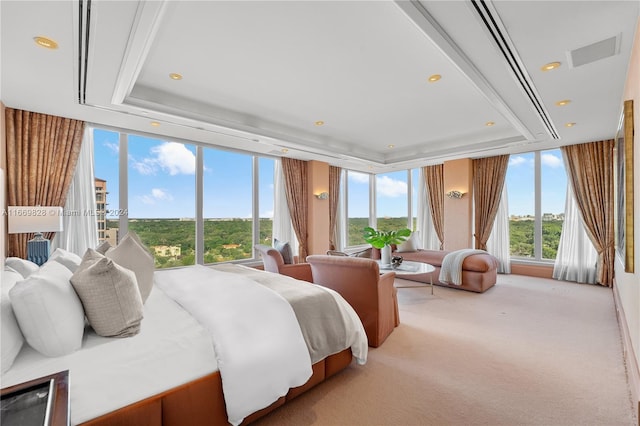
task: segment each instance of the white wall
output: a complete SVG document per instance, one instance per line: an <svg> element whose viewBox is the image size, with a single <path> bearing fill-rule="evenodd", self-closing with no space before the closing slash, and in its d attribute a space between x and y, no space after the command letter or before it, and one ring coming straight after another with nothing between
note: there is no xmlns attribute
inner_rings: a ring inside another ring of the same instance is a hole
<svg viewBox="0 0 640 426"><path fill-rule="evenodd" d="M615 281L616 289L619 294L625 317L623 320L629 332L636 361L640 364L640 19L638 19L634 44L625 87L624 100L633 99L634 107L634 194L634 261L635 273L624 273L624 265L621 259L617 258L615 266ZM640 389L636 389L636 399L640 393ZM635 373L630 370L630 374Z"/></svg>

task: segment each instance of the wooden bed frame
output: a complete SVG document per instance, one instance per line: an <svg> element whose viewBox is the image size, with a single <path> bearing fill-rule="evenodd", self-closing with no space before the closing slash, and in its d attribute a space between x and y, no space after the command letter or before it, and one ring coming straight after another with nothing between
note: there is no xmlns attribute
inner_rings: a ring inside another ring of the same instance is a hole
<svg viewBox="0 0 640 426"><path fill-rule="evenodd" d="M221 378L218 371L201 378L91 420L82 424L84 426L123 426L127 425L146 426L191 426L214 425L229 425L224 401ZM318 362L312 366L313 370L311 378L303 385L292 389L284 396L280 398L271 405L254 413L245 419L242 424L246 425L265 415L347 367L352 361L352 354L349 348Z"/></svg>

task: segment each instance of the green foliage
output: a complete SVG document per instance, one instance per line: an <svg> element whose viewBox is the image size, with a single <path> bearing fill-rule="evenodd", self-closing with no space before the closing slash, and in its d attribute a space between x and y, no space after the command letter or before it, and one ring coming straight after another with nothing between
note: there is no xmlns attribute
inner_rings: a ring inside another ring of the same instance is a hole
<svg viewBox="0 0 640 426"><path fill-rule="evenodd" d="M134 219L129 221L129 229L135 231L152 252L154 246L180 246L181 254L178 258L155 256L156 268L163 268L190 265L195 264L195 221L171 219ZM212 263L253 258L252 220L230 219L228 220L204 220L204 263ZM406 228L407 218L378 218L378 231L368 227L368 218L349 218L348 227L348 245L353 246L367 243L367 233L362 230L368 228L376 233L396 233L404 238L397 243L405 240L410 234L410 230ZM510 236L511 256L534 258L534 220L510 220ZM562 229L563 220L544 220L542 224L542 256L546 259L555 259ZM270 245L272 233L272 221L268 219L260 219L259 228L259 241ZM107 228L118 228L118 221L108 220ZM381 248L386 240L381 238L377 245Z"/></svg>
<svg viewBox="0 0 640 426"><path fill-rule="evenodd" d="M364 235L364 240L376 248L382 248L387 245L398 244L406 240L411 234L411 229L405 228L398 230L391 230L387 231L377 230L371 227L366 227L363 229Z"/></svg>
<svg viewBox="0 0 640 426"><path fill-rule="evenodd" d="M510 220L510 245L511 255L517 257L534 257L534 231L535 223L533 219L531 220ZM542 258L555 260L562 230L563 221L559 220L544 220L542 223Z"/></svg>
<svg viewBox="0 0 640 426"><path fill-rule="evenodd" d="M154 255L156 267L161 268L184 266L195 264L195 221L191 220L165 219L134 219L129 221L129 229L137 233L145 245L154 253L154 246L179 246L182 254L177 258ZM204 220L204 263L211 263L253 258L253 221L244 219L231 219L227 220ZM272 232L272 221L268 219L260 219L259 228L259 240L270 244ZM117 221L108 221L107 228L115 228L119 226Z"/></svg>

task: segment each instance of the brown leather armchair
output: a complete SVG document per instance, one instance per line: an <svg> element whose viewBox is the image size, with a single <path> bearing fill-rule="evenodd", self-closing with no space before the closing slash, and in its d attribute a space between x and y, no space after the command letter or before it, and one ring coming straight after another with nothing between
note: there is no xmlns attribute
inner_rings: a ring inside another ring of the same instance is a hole
<svg viewBox="0 0 640 426"><path fill-rule="evenodd" d="M390 272L380 275L378 264L372 259L353 257L322 255L310 255L306 260L310 264L314 283L330 288L340 293L343 297L354 309L363 323L370 347L379 347L400 322L399 319L397 299L397 290L394 286L395 272Z"/></svg>
<svg viewBox="0 0 640 426"><path fill-rule="evenodd" d="M286 275L291 277L309 282L313 282L311 269L309 264L305 263L285 264L281 253L273 247L259 244L254 246L257 251L261 254L265 271Z"/></svg>

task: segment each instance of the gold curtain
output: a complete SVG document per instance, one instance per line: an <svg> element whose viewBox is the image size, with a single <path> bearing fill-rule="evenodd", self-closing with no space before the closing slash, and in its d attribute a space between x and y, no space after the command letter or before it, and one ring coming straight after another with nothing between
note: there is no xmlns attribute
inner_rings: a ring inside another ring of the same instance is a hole
<svg viewBox="0 0 640 426"><path fill-rule="evenodd" d="M473 192L475 207L475 248L487 251L487 242L491 233L500 202L508 165L509 155L503 155L492 157L482 158L473 160Z"/></svg>
<svg viewBox="0 0 640 426"><path fill-rule="evenodd" d="M597 272L597 282L604 286L611 287L613 283L615 253L614 230L614 187L613 183L614 175L614 139L595 142L561 147L562 151L567 161L568 167L567 172L573 186L575 197L588 235L598 253Z"/></svg>
<svg viewBox="0 0 640 426"><path fill-rule="evenodd" d="M287 202L292 222L299 244L299 250L298 257L300 262L304 262L308 253L308 237L307 228L308 208L307 189L308 185L307 172L307 164L305 161L287 158L282 158L282 164L285 183Z"/></svg>
<svg viewBox="0 0 640 426"><path fill-rule="evenodd" d="M7 206L64 206L70 184L72 180L81 146L83 136L84 122L76 120L26 111L6 108L5 112L6 126L7 182ZM9 256L26 258L27 242L34 234L9 234L7 249ZM46 233L45 238L51 239L55 233Z"/></svg>
<svg viewBox="0 0 640 426"><path fill-rule="evenodd" d="M424 168L425 184L428 189L428 193L431 213L435 230L440 243L440 250L442 250L444 246L444 167L442 163L438 165L426 166Z"/></svg>
<svg viewBox="0 0 640 426"><path fill-rule="evenodd" d="M339 202L340 186L340 179L342 170L340 167L330 166L329 171L329 243L330 250L336 250L337 229L337 211Z"/></svg>

